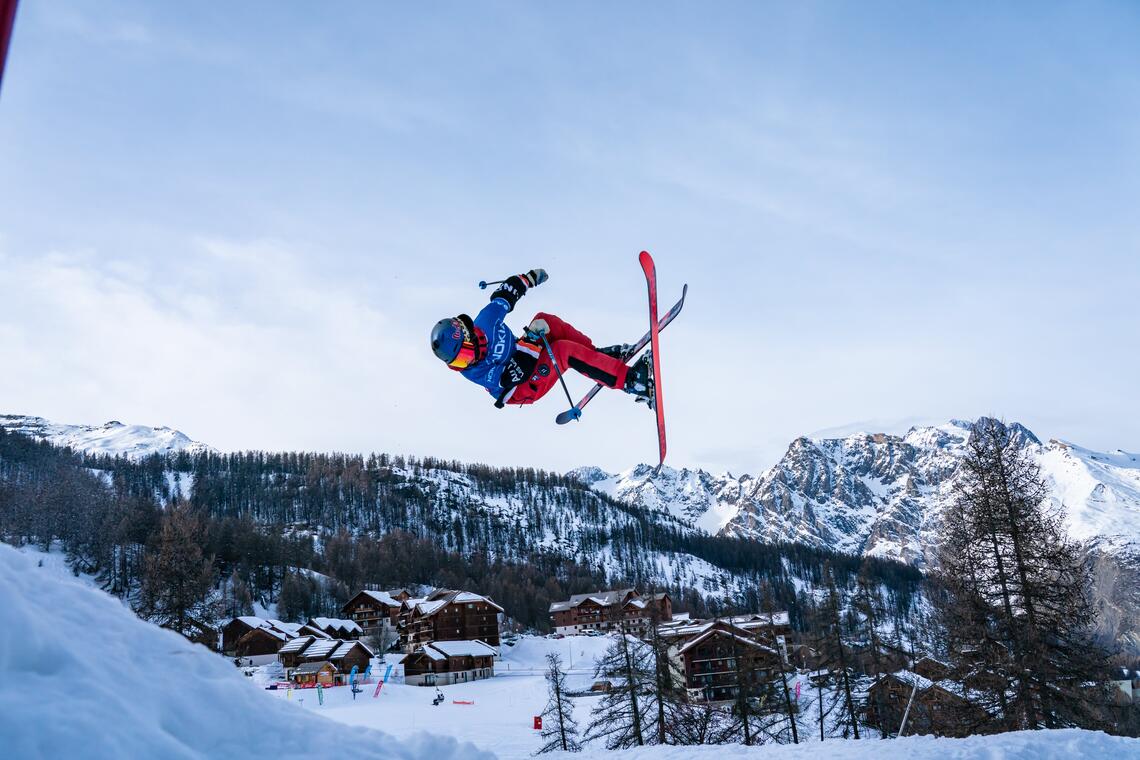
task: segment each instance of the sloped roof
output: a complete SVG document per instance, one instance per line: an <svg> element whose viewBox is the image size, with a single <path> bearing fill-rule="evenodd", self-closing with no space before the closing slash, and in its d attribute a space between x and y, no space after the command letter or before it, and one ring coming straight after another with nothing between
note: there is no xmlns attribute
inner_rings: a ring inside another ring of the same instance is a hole
<svg viewBox="0 0 1140 760"><path fill-rule="evenodd" d="M311 618L311 623L319 628L323 629L332 628L349 632L362 632L362 630L356 622L352 620L323 617Z"/></svg>
<svg viewBox="0 0 1140 760"><path fill-rule="evenodd" d="M397 599L388 591L376 591L367 589L360 592L369 596L377 602L386 606L393 607L397 607L401 606L401 600ZM402 590L395 590L397 594Z"/></svg>
<svg viewBox="0 0 1140 760"><path fill-rule="evenodd" d="M239 616L234 619L243 623L252 628L257 628L262 627L269 622L262 618L255 616Z"/></svg>
<svg viewBox="0 0 1140 760"><path fill-rule="evenodd" d="M916 687L920 690L925 690L930 688L936 684L932 681L907 669L903 669L880 677L872 686L876 685L881 682L887 679L893 679L912 687Z"/></svg>
<svg viewBox="0 0 1140 760"><path fill-rule="evenodd" d="M278 654L288 654L302 651L316 639L310 635L296 638L288 642L279 650Z"/></svg>
<svg viewBox="0 0 1140 760"><path fill-rule="evenodd" d="M406 600L405 604L411 606L416 614L425 617L433 615L451 603L474 603L479 602L487 604L500 612L504 609L487 597L472 592L460 591L445 591L445 593L435 592L427 598Z"/></svg>
<svg viewBox="0 0 1140 760"><path fill-rule="evenodd" d="M328 660L338 660L342 659L353 649L359 647L363 649L370 657L374 656L372 651L365 645L358 641L342 641L338 647L328 656Z"/></svg>
<svg viewBox="0 0 1140 760"><path fill-rule="evenodd" d="M588 600L592 600L601 606L609 606L620 603L630 593L636 593L635 588L626 588L572 595L569 600L550 604L550 612L563 611L576 607Z"/></svg>
<svg viewBox="0 0 1140 760"><path fill-rule="evenodd" d="M304 655L307 658L317 658L326 659L342 642L336 639L328 639L326 640L315 640L308 649L305 650Z"/></svg>
<svg viewBox="0 0 1140 760"><path fill-rule="evenodd" d="M337 669L334 664L326 660L318 661L305 663L301 665L293 671L296 674L300 674L317 673L325 667L329 667L336 671Z"/></svg>
<svg viewBox="0 0 1140 760"><path fill-rule="evenodd" d="M707 630L703 633L686 642L677 652L683 653L712 637L718 635L730 636L738 642L750 647L771 653L776 654L775 650L748 637L736 633L732 630L735 626L727 627L722 624L718 626L715 622L707 625Z"/></svg>
<svg viewBox="0 0 1140 760"><path fill-rule="evenodd" d="M437 650L450 657L463 656L484 656L489 655L493 656L497 654L497 650L493 647L480 640L457 640L455 641L436 641L426 646Z"/></svg>

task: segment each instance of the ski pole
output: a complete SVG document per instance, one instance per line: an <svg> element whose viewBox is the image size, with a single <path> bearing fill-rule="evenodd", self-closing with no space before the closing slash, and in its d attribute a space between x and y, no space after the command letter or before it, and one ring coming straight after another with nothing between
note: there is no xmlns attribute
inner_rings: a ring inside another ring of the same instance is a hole
<svg viewBox="0 0 1140 760"><path fill-rule="evenodd" d="M581 416L581 411L574 403L571 397L559 366L544 332L532 333L528 330L531 335L537 335L541 340L547 352L551 359L557 377L562 386L568 400L571 405L570 413L573 419L579 420Z"/></svg>
<svg viewBox="0 0 1140 760"><path fill-rule="evenodd" d="M501 284L506 282L506 280L500 280L496 281L479 281L478 285L480 289L486 289L488 285L497 284Z"/></svg>

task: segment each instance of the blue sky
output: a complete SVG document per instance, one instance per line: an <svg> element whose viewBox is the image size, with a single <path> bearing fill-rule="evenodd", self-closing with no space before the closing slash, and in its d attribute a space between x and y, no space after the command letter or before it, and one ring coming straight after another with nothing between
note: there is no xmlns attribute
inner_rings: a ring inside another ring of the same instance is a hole
<svg viewBox="0 0 1140 760"><path fill-rule="evenodd" d="M579 425L556 427L560 393L526 409L495 410L484 392L440 367L426 346L428 329L440 317L481 308L479 281L543 265L552 279L524 299L511 321L517 329L538 309L561 314L603 344L633 339L645 329L644 286L635 256L644 247L656 256L664 302L690 283L690 303L663 344L672 464L755 472L775 461L796 435L855 427L898 430L915 423L994 413L1094 448L1140 450L1140 212L1140 8L1130 3L769 3L433 3L427 8L363 2L209 4L22 0L0 107L0 409L74 422L124 421L171 425L220 448L383 450L562 469L588 463L617 470L655 456L652 416L617 393L601 396Z"/></svg>

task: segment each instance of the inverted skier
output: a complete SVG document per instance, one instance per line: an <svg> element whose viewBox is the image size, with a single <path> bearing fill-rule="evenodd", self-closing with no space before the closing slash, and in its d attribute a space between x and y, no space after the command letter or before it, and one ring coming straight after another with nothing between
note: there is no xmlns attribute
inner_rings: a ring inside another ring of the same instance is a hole
<svg viewBox="0 0 1140 760"><path fill-rule="evenodd" d="M531 404L547 393L557 381L557 374L541 339L516 338L503 321L528 289L548 280L546 271L537 267L524 274L508 277L493 294L490 301L473 320L466 314L440 320L431 331L431 346L437 357L469 380L485 388L495 399L495 406ZM621 358L630 347L623 344L597 348L589 337L555 315L538 312L527 327L527 336L545 335L560 369L572 369L601 384L633 394L638 401L649 402L650 351L644 352L633 366L627 366Z"/></svg>

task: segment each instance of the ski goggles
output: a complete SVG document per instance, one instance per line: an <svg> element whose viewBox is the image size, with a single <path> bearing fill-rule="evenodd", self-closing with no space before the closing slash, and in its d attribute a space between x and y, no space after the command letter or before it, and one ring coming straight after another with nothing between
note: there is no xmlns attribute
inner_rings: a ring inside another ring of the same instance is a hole
<svg viewBox="0 0 1140 760"><path fill-rule="evenodd" d="M476 346L472 343L468 341L464 341L457 355L448 364L449 367L458 371L465 369L475 362L476 354Z"/></svg>

